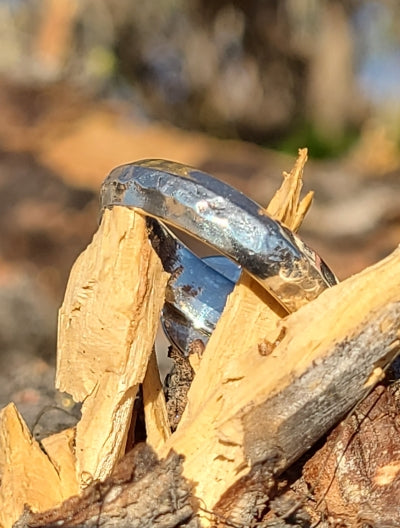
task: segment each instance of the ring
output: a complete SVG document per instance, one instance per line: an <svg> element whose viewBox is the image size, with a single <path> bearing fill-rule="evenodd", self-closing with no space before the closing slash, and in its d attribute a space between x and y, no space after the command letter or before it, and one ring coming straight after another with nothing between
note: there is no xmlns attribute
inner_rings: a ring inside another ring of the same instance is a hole
<svg viewBox="0 0 400 528"><path fill-rule="evenodd" d="M163 312L164 327L169 337L182 350L187 350L188 345L201 336L209 336L216 324L235 281L229 273L221 273L217 265L211 265L196 256L178 240L164 224L180 229L205 243L230 259L254 278L290 313L294 311L315 298L327 288L337 284L337 278L319 256L296 235L268 215L262 207L239 191L203 172L179 163L162 160L144 160L116 167L104 181L101 190L101 210L115 206L125 206L133 208L156 220L148 221L153 233L153 243L157 239L164 268L172 274L166 294L167 300Z"/></svg>
<svg viewBox="0 0 400 528"><path fill-rule="evenodd" d="M166 226L152 218L147 218L147 225L151 242L161 261L165 270L171 274L166 290L165 302L161 316L161 322L165 333L170 341L185 355L189 355L193 350L193 344L204 348L222 313L228 296L232 291L240 275L240 267L224 257L219 256L200 259L187 248Z"/></svg>

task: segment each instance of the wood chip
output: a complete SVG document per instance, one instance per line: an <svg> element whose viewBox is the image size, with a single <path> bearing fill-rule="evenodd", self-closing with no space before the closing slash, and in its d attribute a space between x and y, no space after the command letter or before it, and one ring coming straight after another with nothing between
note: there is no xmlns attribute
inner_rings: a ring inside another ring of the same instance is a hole
<svg viewBox="0 0 400 528"><path fill-rule="evenodd" d="M24 505L28 504L33 511L42 511L54 507L68 497L68 490L64 489L58 472L39 445L32 437L22 417L12 402L0 412L0 459L1 475L0 498L0 527L5 528L10 528L23 512Z"/></svg>
<svg viewBox="0 0 400 528"><path fill-rule="evenodd" d="M284 180L280 188L275 194L265 210L274 218L281 221L288 228L296 232L299 228L312 203L313 196L313 192L310 192L300 201L300 195L303 185L303 174L308 152L307 149L299 149L299 154L291 173L284 172L283 175Z"/></svg>
<svg viewBox="0 0 400 528"><path fill-rule="evenodd" d="M43 439L41 443L46 453L53 465L56 469L59 476L64 497L68 497L73 496L79 492L79 487L76 474L75 441L76 428L70 428Z"/></svg>
<svg viewBox="0 0 400 528"><path fill-rule="evenodd" d="M74 265L69 279L63 304L60 310L56 385L58 389L70 393L76 401L83 401L82 417L77 426L76 439L76 454L78 478L82 487L94 479L103 479L110 475L118 459L123 455L133 404L139 384L143 382L149 358L152 352L168 274L164 272L160 260L148 241L145 219L128 208L116 208L105 211L101 224L90 245L78 258Z"/></svg>
<svg viewBox="0 0 400 528"><path fill-rule="evenodd" d="M143 383L143 396L145 417L146 425L147 443L158 451L169 437L171 432L163 389L160 378L155 351L153 348L148 365L145 377Z"/></svg>

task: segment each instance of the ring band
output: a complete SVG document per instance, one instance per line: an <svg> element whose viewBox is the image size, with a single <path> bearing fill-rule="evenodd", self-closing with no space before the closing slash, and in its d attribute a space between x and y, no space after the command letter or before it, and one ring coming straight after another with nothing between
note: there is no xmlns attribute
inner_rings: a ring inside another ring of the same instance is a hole
<svg viewBox="0 0 400 528"><path fill-rule="evenodd" d="M199 170L173 162L161 160L145 160L116 167L104 181L101 191L101 209L118 205L131 207L182 230L199 239L234 261L254 277L290 313L317 297L325 289L336 284L337 279L320 257L289 230L270 217L261 206L230 186Z"/></svg>
<svg viewBox="0 0 400 528"><path fill-rule="evenodd" d="M228 296L232 291L240 274L240 268L224 257L210 257L202 260L196 256L161 223L152 218L147 218L147 225L151 242L159 257L165 270L171 274L166 290L165 302L161 316L161 320L164 331L170 341L186 355L190 355L193 343L198 343L205 346L217 323L222 313ZM216 264L215 259L219 259Z"/></svg>

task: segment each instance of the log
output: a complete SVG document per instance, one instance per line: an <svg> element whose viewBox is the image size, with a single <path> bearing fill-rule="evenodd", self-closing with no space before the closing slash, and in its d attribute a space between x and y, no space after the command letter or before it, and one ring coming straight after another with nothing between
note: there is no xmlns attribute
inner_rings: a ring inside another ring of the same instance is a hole
<svg viewBox="0 0 400 528"><path fill-rule="evenodd" d="M160 261L148 240L145 219L127 208L116 208L111 211L105 211L101 224L90 245L79 257L72 268L63 304L59 312L57 370L56 385L58 389L70 393L76 401L83 401L82 416L76 431L76 468L80 485L84 487L93 480L105 478L110 475L117 462L123 455L134 402L139 385L144 379L149 359L152 352L168 274L164 272Z"/></svg>
<svg viewBox="0 0 400 528"><path fill-rule="evenodd" d="M394 253L374 266L328 290L315 300L276 324L275 331L276 341L271 340L271 321L261 309L254 314L254 305L247 305L245 286L241 285L231 295L221 319L204 353L200 367L188 393L188 405L178 429L169 439L162 450L164 457L171 449L184 456L183 474L195 484L194 493L206 510L224 516L237 523L249 523L259 502L267 499L269 479L283 471L304 452L365 395L371 385L371 376L376 368L383 367L397 354L399 342L400 290L400 247ZM214 516L204 513L203 523L213 522ZM268 336L267 341L260 340L263 325ZM233 505L239 501L238 515L232 515ZM249 482L256 491L249 490ZM241 495L245 497L240 504Z"/></svg>
<svg viewBox="0 0 400 528"><path fill-rule="evenodd" d="M163 457L171 448L185 456L184 475L196 483L195 492L205 510L239 523L249 523L254 517L254 508L267 502L269 489L273 484L272 476L284 470L305 451L364 394L363 382L372 374L376 362L383 361L394 339L393 319L390 333L384 337L380 328L369 327L369 332L379 331L371 358L360 358L363 369L357 384L350 388L352 365L347 361L341 364L341 341L343 351L354 344L355 350L363 342L363 330L374 324L375 297L383 283L377 273L379 266L326 292L318 299L289 317L276 302L249 277L243 276L228 300L223 314L209 342L187 397L187 407L177 431L159 453ZM308 151L302 149L292 173L284 175L284 183L266 209L293 230L297 230L313 198L309 193L300 203L301 178ZM320 397L331 411L322 417L314 408ZM328 395L337 390L329 386L328 380L342 389L342 398L331 401ZM392 290L394 301L399 292L395 269L391 274L382 273L382 278L391 278L397 289ZM350 323L341 336L338 332L337 313ZM398 257L396 253L385 265L390 269L398 265ZM307 384L307 376L314 377L315 393ZM213 522L214 516L204 513L203 523ZM352 301L345 305L345 295L354 293ZM379 305L384 320L386 307L384 302ZM350 378L339 379L342 372L340 365ZM314 361L323 365L314 370ZM317 316L329 325L322 326ZM296 407L304 405L303 414Z"/></svg>

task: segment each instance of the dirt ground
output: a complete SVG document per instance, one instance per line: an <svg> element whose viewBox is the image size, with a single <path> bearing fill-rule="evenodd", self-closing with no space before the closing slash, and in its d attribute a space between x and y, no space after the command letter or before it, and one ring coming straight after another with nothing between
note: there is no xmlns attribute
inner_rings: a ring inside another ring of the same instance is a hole
<svg viewBox="0 0 400 528"><path fill-rule="evenodd" d="M59 427L72 423L78 410L67 396L56 394L53 388L56 347L56 320L69 272L76 257L89 242L97 227L98 193L101 182L113 167L133 160L151 157L172 159L193 165L229 182L261 203L266 204L280 183L282 170L291 170L295 158L250 144L213 139L195 132L185 132L162 123L144 123L126 103L91 101L75 88L63 85L30 87L13 85L3 80L0 84L0 190L0 406L14 401L31 427L40 418L35 434L48 434L56 422ZM388 255L400 241L400 160L392 156L378 135L364 138L345 159L308 162L305 177L305 190L315 190L314 204L300 234L310 246L317 250L341 280Z"/></svg>

